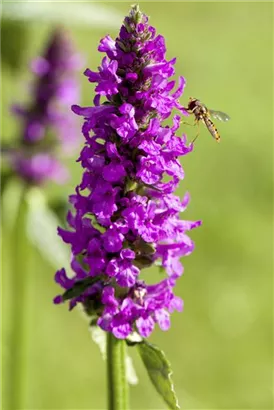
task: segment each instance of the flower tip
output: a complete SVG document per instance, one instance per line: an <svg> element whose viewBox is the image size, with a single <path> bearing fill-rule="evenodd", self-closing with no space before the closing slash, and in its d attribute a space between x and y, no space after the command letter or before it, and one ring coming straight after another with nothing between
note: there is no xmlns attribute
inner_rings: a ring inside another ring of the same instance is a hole
<svg viewBox="0 0 274 410"><path fill-rule="evenodd" d="M131 10L135 12L139 12L140 10L139 4L137 2L136 4L132 4L131 6Z"/></svg>
<svg viewBox="0 0 274 410"><path fill-rule="evenodd" d="M80 115L79 112L81 108L80 107L80 106L74 104L74 105L71 106L71 109L75 114Z"/></svg>
<svg viewBox="0 0 274 410"><path fill-rule="evenodd" d="M139 4L133 4L131 7L130 13L130 17L132 17L135 24L137 24L141 23L143 15L143 14L140 10Z"/></svg>

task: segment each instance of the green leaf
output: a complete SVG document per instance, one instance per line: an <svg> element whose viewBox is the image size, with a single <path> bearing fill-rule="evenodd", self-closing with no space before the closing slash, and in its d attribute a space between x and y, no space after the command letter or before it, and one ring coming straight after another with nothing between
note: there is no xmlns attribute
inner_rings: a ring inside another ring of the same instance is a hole
<svg viewBox="0 0 274 410"><path fill-rule="evenodd" d="M142 255L151 255L155 253L156 251L155 246L154 244L145 242L144 240L140 238L141 239L136 240L134 243L135 250L139 251Z"/></svg>
<svg viewBox="0 0 274 410"><path fill-rule="evenodd" d="M55 269L63 266L67 270L68 275L72 275L70 265L70 249L68 245L64 243L57 234L57 228L60 224L60 221L55 214L49 207L47 200L43 191L37 187L32 187L27 194L28 211L27 220L27 233L28 237L35 247L39 250L41 254Z"/></svg>
<svg viewBox="0 0 274 410"><path fill-rule="evenodd" d="M72 299L72 298L80 296L85 290L100 280L100 277L98 276L94 277L88 277L80 281L77 281L72 288L66 290L62 296L63 300L64 301Z"/></svg>
<svg viewBox="0 0 274 410"><path fill-rule="evenodd" d="M175 410L181 409L180 408L175 392L173 383L171 379L172 371L169 363L163 351L156 346L144 340L137 345L141 357L144 364L146 368L150 379L157 391L162 397L170 409Z"/></svg>
<svg viewBox="0 0 274 410"><path fill-rule="evenodd" d="M97 219L95 215L91 213L87 213L84 215L84 219L85 218L89 219L94 227L95 228L100 232L103 233L106 231L106 228L98 223Z"/></svg>
<svg viewBox="0 0 274 410"><path fill-rule="evenodd" d="M153 261L151 257L143 256L136 256L136 257L132 263L140 269L147 268L145 267L150 267L153 263Z"/></svg>

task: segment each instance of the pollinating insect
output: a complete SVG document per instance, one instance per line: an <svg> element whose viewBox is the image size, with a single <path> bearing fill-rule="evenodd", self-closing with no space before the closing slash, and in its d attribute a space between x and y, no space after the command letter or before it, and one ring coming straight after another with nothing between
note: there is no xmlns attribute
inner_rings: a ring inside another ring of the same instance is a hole
<svg viewBox="0 0 274 410"><path fill-rule="evenodd" d="M187 112L194 114L195 118L195 122L199 127L200 121L205 125L212 136L216 141L220 142L220 135L216 127L211 119L211 117L218 120L225 122L231 118L223 112L209 109L199 100L194 98L190 98L190 99L187 109L186 107ZM195 141L199 135L199 130L198 133L194 140Z"/></svg>

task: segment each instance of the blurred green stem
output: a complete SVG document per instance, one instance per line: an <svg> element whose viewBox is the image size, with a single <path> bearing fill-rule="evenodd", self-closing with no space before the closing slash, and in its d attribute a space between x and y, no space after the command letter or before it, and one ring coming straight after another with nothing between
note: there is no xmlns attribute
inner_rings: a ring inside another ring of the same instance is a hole
<svg viewBox="0 0 274 410"><path fill-rule="evenodd" d="M26 231L26 227L27 205L25 199L26 190L22 194L21 201L18 209L18 213L13 228L10 233L10 243L11 287L11 292L12 310L10 318L10 342L9 347L10 349L8 367L9 375L9 391L8 398L10 410L16 410L25 408L25 389L27 353L28 341L27 343L28 331L29 297L29 279L31 250L27 240Z"/></svg>
<svg viewBox="0 0 274 410"><path fill-rule="evenodd" d="M125 367L125 363L126 345L125 341L115 338L111 333L107 333L107 367L108 389L108 410L129 410L128 401L128 387L126 378Z"/></svg>

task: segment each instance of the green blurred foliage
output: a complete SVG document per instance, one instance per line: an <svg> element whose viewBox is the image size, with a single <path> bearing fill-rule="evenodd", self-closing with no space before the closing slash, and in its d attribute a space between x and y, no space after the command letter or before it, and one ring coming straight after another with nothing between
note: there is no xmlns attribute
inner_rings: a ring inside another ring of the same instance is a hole
<svg viewBox="0 0 274 410"><path fill-rule="evenodd" d="M4 40L1 43L1 59L2 63L10 69L14 71L18 71L21 67L24 54L24 47L26 47L28 40L28 29L27 25L21 22L15 22L7 19L3 19L1 23L1 35L2 39L8 39L8 41Z"/></svg>
<svg viewBox="0 0 274 410"><path fill-rule="evenodd" d="M185 273L178 283L177 292L185 301L185 313L172 315L172 328L166 333L157 330L149 340L164 350L173 367L176 391L183 409L273 409L272 395L273 313L272 207L273 135L272 121L273 109L273 82L272 3L201 3L141 2L142 10L151 17L151 23L166 39L169 57L177 56L177 73L186 76L187 84L182 102L187 104L189 96L200 98L208 107L227 112L232 118L228 124L217 124L222 140L218 145L204 128L195 144L195 150L183 160L186 177L180 188L181 195L187 190L191 192L192 201L185 215L185 219L203 219L203 226L190 234L196 244L196 251L184 261ZM85 322L78 311L68 312L66 306L53 306L52 299L59 291L53 280L54 268L37 251L26 244L26 251L31 253L32 264L27 273L18 269L18 287L24 276L29 279L27 319L28 340L25 360L27 364L24 378L26 409L106 409L106 379L105 368L96 345L92 341ZM9 105L24 98L30 77L26 64L16 73L4 63L2 69L2 141L10 141L16 138L17 126L9 111ZM12 281L13 259L17 257L13 237L4 226L2 230L3 276L3 350L5 367L11 357L9 332L14 291ZM69 26L76 45L86 57L86 66L96 70L102 56L96 51L99 39L108 33L115 37L121 22L117 20L117 29ZM164 405L151 385L137 353L132 349L133 358L140 381L139 385L131 388L131 409L165 409ZM18 47L23 49L25 63L41 51L52 26L46 23L28 22L29 42L23 47L18 37ZM80 179L80 167L72 160L67 162L73 173L71 181L65 187L46 186L46 195L57 204L62 204ZM92 105L93 86L80 74L82 85L82 105ZM111 2L111 6L124 15L128 12L131 3ZM8 49L10 38L2 33L2 49ZM152 280L158 280L158 272L151 270L145 273ZM196 130L186 126L184 130L192 140ZM9 369L4 367L4 379Z"/></svg>

